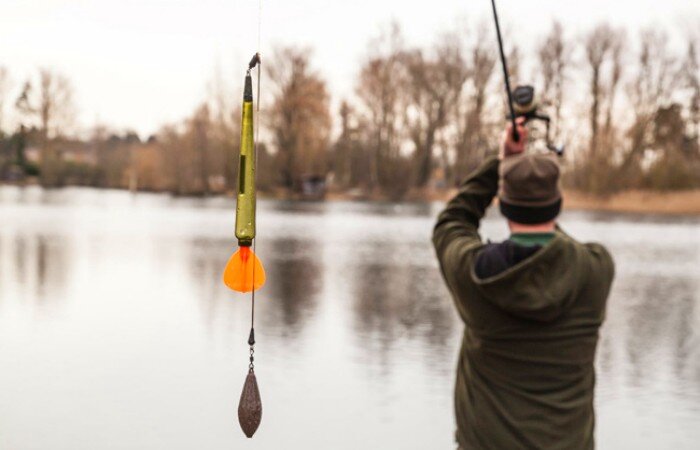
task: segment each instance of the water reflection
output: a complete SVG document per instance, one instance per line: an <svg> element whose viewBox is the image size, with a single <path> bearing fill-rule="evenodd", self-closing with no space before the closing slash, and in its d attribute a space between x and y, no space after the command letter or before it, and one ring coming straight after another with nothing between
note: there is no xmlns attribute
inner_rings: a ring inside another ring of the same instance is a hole
<svg viewBox="0 0 700 450"><path fill-rule="evenodd" d="M397 204L260 202L258 250L269 277L256 302L259 366L266 412L259 435L247 442L235 427L235 405L246 366L250 297L228 291L221 282L221 271L235 247L232 198L184 199L158 195L75 189L48 191L0 187L0 374L0 418L3 425L0 447L69 449L114 448L205 448L246 446L252 449L283 448L400 448L405 449L452 448L452 383L462 328L440 276L428 237L439 205ZM597 356L597 441L599 449L692 449L700 439L700 225L699 220L566 212L562 221L565 229L580 240L602 240L616 258L617 273ZM505 225L493 212L485 220L483 234L496 240L505 234ZM321 410L324 427L308 433L309 417L316 421ZM35 434L36 423L54 424Z"/></svg>
<svg viewBox="0 0 700 450"><path fill-rule="evenodd" d="M281 331L283 338L293 338L299 335L307 321L314 317L315 307L320 300L318 297L323 288L325 271L323 264L321 245L315 243L309 240L290 237L282 238L265 239L264 244L260 246L260 254L265 256L264 262L268 281L264 289L259 292L264 297L266 305L265 314L261 319L264 326L269 326Z"/></svg>
<svg viewBox="0 0 700 450"><path fill-rule="evenodd" d="M67 282L67 273L71 270L72 260L68 257L67 244L62 238L40 234L26 234L21 232L9 231L0 234L0 299L28 301L40 308L55 308L63 301Z"/></svg>
<svg viewBox="0 0 700 450"><path fill-rule="evenodd" d="M186 259L189 264L191 276L191 282L197 289L198 304L201 307L205 324L210 332L215 326L216 319L224 315L235 314L235 310L228 308L224 300L228 294L227 289L222 282L211 282L221 280L224 266L234 250L231 239L210 239L202 237L196 237L189 242L189 251L190 257Z"/></svg>
<svg viewBox="0 0 700 450"><path fill-rule="evenodd" d="M451 367L449 361L454 357L451 339L455 333L456 320L438 272L433 265L432 255L424 245L417 249L413 245L399 244L391 242L367 242L354 248L364 257L348 265L347 272L353 299L354 324L360 347L367 350L365 354L370 361L381 366L382 373L390 374L397 363L403 363L406 340L419 339L428 351L420 356L430 361L437 368ZM401 256L415 251L421 255L417 261Z"/></svg>
<svg viewBox="0 0 700 450"><path fill-rule="evenodd" d="M607 313L608 318L603 333L600 367L603 380L626 375L629 385L641 390L651 387L672 370L679 386L700 393L697 376L700 371L698 363L698 318L697 305L699 301L697 281L685 276L672 277L664 276L638 276L633 279L618 279Z"/></svg>

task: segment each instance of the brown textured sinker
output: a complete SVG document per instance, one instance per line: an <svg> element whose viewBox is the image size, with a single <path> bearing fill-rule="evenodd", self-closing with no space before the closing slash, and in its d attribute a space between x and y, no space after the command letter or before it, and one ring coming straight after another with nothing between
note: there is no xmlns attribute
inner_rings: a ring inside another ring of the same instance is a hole
<svg viewBox="0 0 700 450"><path fill-rule="evenodd" d="M262 407L260 395L256 379L254 372L250 371L247 376L241 395L238 410L239 423L243 431L248 438L251 438L256 431L260 424L262 415Z"/></svg>

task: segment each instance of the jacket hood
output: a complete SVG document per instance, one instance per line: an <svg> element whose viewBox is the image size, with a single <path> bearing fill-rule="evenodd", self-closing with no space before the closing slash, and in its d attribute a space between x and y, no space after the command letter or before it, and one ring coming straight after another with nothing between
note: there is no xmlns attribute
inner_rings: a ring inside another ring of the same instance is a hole
<svg viewBox="0 0 700 450"><path fill-rule="evenodd" d="M473 266L470 275L474 283L484 298L505 311L516 316L542 322L547 322L555 320L572 305L581 286L583 255L573 241L565 234L558 230L551 241L532 255L517 264L494 276L482 279L476 275Z"/></svg>

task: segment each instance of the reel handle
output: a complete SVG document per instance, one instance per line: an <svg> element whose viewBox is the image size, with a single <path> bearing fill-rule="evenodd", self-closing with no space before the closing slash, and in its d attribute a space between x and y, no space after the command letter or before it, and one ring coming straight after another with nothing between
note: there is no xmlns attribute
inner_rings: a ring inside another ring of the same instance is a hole
<svg viewBox="0 0 700 450"><path fill-rule="evenodd" d="M553 144L550 138L550 127L551 119L548 115L542 114L538 114L535 109L527 112L516 114L513 116L509 116L508 119L513 121L514 124L516 118L523 117L524 119L523 125L527 124L531 120L537 120L545 122L546 128L546 137L545 135L546 148L561 157L564 153L566 145L562 144L557 145ZM519 138L519 134L516 128L513 128L513 137L515 142L518 142Z"/></svg>

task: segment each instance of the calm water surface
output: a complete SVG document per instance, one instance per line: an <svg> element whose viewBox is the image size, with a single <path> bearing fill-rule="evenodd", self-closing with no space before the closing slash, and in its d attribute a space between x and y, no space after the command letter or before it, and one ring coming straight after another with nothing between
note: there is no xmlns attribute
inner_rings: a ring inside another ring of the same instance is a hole
<svg viewBox="0 0 700 450"><path fill-rule="evenodd" d="M264 406L263 422L253 441L245 439L237 424L236 407L246 372L250 298L228 291L220 281L222 268L234 248L233 199L174 199L169 196L79 189L52 191L0 187L0 450L51 449L453 449L452 387L461 328L439 274L428 237L439 205L260 202L258 251L267 269L268 282L256 298L256 368ZM597 440L599 449L697 449L700 434L700 220L566 212L561 225L578 239L603 241L615 256L617 272L597 357ZM507 235L502 219L493 214L484 221L484 236L496 240Z"/></svg>

